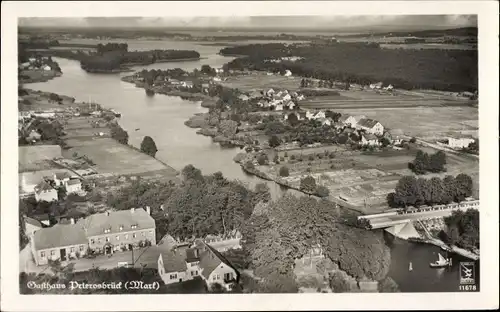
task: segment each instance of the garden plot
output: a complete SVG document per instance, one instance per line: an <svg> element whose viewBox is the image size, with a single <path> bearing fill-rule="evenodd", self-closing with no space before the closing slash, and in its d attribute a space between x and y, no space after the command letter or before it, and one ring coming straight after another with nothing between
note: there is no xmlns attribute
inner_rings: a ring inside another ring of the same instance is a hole
<svg viewBox="0 0 500 312"><path fill-rule="evenodd" d="M53 168L54 166L51 161L53 159L62 157L61 147L58 145L34 145L30 146L19 146L18 150L19 162L19 172L32 171L48 169Z"/></svg>
<svg viewBox="0 0 500 312"><path fill-rule="evenodd" d="M298 90L300 86L301 77L288 77L277 75L268 75L264 73L254 73L247 75L242 75L233 77L229 77L226 81L222 83L223 86L231 88L236 88L242 91L247 92L254 90L267 90L271 88L275 89L276 91L281 90Z"/></svg>

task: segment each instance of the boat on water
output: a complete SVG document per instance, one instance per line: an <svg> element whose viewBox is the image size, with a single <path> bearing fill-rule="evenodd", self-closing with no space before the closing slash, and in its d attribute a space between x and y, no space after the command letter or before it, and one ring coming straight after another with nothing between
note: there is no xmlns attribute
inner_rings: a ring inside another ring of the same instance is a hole
<svg viewBox="0 0 500 312"><path fill-rule="evenodd" d="M409 271L412 271L413 270L412 263L411 261L409 264Z"/></svg>
<svg viewBox="0 0 500 312"><path fill-rule="evenodd" d="M452 264L451 258L444 258L439 252L438 255L438 260L432 263L430 263L430 267L433 268L443 268L449 266L453 265Z"/></svg>

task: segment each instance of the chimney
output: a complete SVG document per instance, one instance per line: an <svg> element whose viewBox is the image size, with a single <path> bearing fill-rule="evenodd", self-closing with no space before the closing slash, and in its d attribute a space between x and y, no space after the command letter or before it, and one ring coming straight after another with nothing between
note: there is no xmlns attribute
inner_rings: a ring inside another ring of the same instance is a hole
<svg viewBox="0 0 500 312"><path fill-rule="evenodd" d="M130 210L132 214L133 213L135 212L135 208L131 208Z"/></svg>
<svg viewBox="0 0 500 312"><path fill-rule="evenodd" d="M72 218L70 219L71 223L71 224L75 224L75 222L74 218Z"/></svg>
<svg viewBox="0 0 500 312"><path fill-rule="evenodd" d="M150 206L146 206L146 211L149 216L151 213Z"/></svg>

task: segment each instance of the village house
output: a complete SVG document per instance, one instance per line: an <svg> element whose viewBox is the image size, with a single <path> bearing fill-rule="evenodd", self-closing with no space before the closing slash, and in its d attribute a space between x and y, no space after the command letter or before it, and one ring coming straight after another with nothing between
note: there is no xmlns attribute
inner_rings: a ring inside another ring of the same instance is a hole
<svg viewBox="0 0 500 312"><path fill-rule="evenodd" d="M393 145L399 145L403 142L404 136L404 132L400 129L391 129L387 131L386 131L384 135L384 137L385 137L391 141Z"/></svg>
<svg viewBox="0 0 500 312"><path fill-rule="evenodd" d="M380 143L377 137L374 135L370 133L365 133L361 134L361 145L366 146L379 146L380 144Z"/></svg>
<svg viewBox="0 0 500 312"><path fill-rule="evenodd" d="M285 105L287 108L288 106L288 109L292 110L297 105L292 101L288 101Z"/></svg>
<svg viewBox="0 0 500 312"><path fill-rule="evenodd" d="M241 100L244 101L248 101L249 99L249 97L248 96L244 94L241 94L237 97Z"/></svg>
<svg viewBox="0 0 500 312"><path fill-rule="evenodd" d="M269 89L266 93L266 95L270 97L274 95L275 94L275 90L271 88L272 89Z"/></svg>
<svg viewBox="0 0 500 312"><path fill-rule="evenodd" d="M81 179L70 179L70 180L66 182L65 186L66 188L67 194L76 193L81 193L82 191L82 184L80 180Z"/></svg>
<svg viewBox="0 0 500 312"><path fill-rule="evenodd" d="M474 139L470 137L465 137L456 136L452 137L448 137L448 146L454 149L460 149L465 148L469 146L469 144L474 142Z"/></svg>
<svg viewBox="0 0 500 312"><path fill-rule="evenodd" d="M278 111L282 111L283 109L283 105L282 104L278 104L275 106L275 110Z"/></svg>
<svg viewBox="0 0 500 312"><path fill-rule="evenodd" d="M220 82L223 80L219 77L214 77L213 80L215 82Z"/></svg>
<svg viewBox="0 0 500 312"><path fill-rule="evenodd" d="M250 99L259 99L263 97L263 94L260 92L256 90L255 90L251 92L249 96Z"/></svg>
<svg viewBox="0 0 500 312"><path fill-rule="evenodd" d="M297 101L301 101L305 99L305 96L301 94L296 97Z"/></svg>
<svg viewBox="0 0 500 312"><path fill-rule="evenodd" d="M314 115L313 119L321 119L326 118L326 115L324 111L320 111L318 112Z"/></svg>
<svg viewBox="0 0 500 312"><path fill-rule="evenodd" d="M382 135L384 131L384 128L381 123L376 120L367 118L363 118L357 121L356 128L363 130L364 130L369 133L377 135Z"/></svg>
<svg viewBox="0 0 500 312"><path fill-rule="evenodd" d="M292 72L289 70L285 70L285 72L284 76L289 77L293 76L292 75Z"/></svg>
<svg viewBox="0 0 500 312"><path fill-rule="evenodd" d="M169 81L168 82L172 85L177 86L175 85L180 85L182 84L181 81L180 81L177 79L169 79Z"/></svg>
<svg viewBox="0 0 500 312"><path fill-rule="evenodd" d="M157 265L158 273L165 284L171 284L189 280L193 279L192 278L188 271L187 260L185 249L179 249L178 251L176 245L172 246L168 244L162 244L157 247L159 251L158 261Z"/></svg>
<svg viewBox="0 0 500 312"><path fill-rule="evenodd" d="M356 127L358 121L364 118L367 118L363 115L352 116L350 115L342 115L339 120L340 121L344 123L344 124L354 128Z"/></svg>
<svg viewBox="0 0 500 312"><path fill-rule="evenodd" d="M332 122L332 120L328 118L320 118L316 119L318 121L322 124L320 125L325 125L330 126Z"/></svg>
<svg viewBox="0 0 500 312"><path fill-rule="evenodd" d="M389 86L385 87L384 86L384 90L391 91L395 88L390 84Z"/></svg>
<svg viewBox="0 0 500 312"><path fill-rule="evenodd" d="M382 82L378 82L374 84L370 84L370 89L381 89L383 85L383 83Z"/></svg>
<svg viewBox="0 0 500 312"><path fill-rule="evenodd" d="M39 265L44 265L49 263L49 260L55 261L56 260L65 261L74 258L78 258L88 253L88 242L83 228L72 220L71 224L57 224L52 227L44 228L34 231L30 237L32 254L36 264Z"/></svg>
<svg viewBox="0 0 500 312"><path fill-rule="evenodd" d="M34 189L35 193L35 199L38 201L45 201L49 202L58 200L58 194L57 190L53 188L50 184L45 181L41 181L40 183L36 185Z"/></svg>
<svg viewBox="0 0 500 312"><path fill-rule="evenodd" d="M48 71L52 70L52 69L49 65L45 65L44 67L43 65L43 70Z"/></svg>
<svg viewBox="0 0 500 312"><path fill-rule="evenodd" d="M182 87L189 88L193 88L194 86L193 82L191 81L183 81L181 84Z"/></svg>
<svg viewBox="0 0 500 312"><path fill-rule="evenodd" d="M53 174L53 179L55 186L59 187L60 186L66 186L67 184L67 182L69 182L71 178L71 174L67 173L69 172L63 171L65 172L58 172Z"/></svg>
<svg viewBox="0 0 500 312"><path fill-rule="evenodd" d="M150 215L150 210L147 206L146 211L142 208L131 208L130 210L110 211L91 215L84 219L77 221L85 230L87 236L90 249L108 254L121 250L128 250L146 243L147 240L152 245L156 245L155 230L155 221Z"/></svg>

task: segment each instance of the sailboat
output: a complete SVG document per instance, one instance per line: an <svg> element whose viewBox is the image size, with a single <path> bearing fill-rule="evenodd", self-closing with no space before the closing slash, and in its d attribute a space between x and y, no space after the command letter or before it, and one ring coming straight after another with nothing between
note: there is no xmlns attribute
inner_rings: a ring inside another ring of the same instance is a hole
<svg viewBox="0 0 500 312"><path fill-rule="evenodd" d="M413 270L412 263L411 261L409 264L409 271L412 271Z"/></svg>
<svg viewBox="0 0 500 312"><path fill-rule="evenodd" d="M439 252L438 254L438 259L436 262L430 263L430 267L433 268L442 268L447 266L451 266L451 259L449 258L447 259L443 257Z"/></svg>

